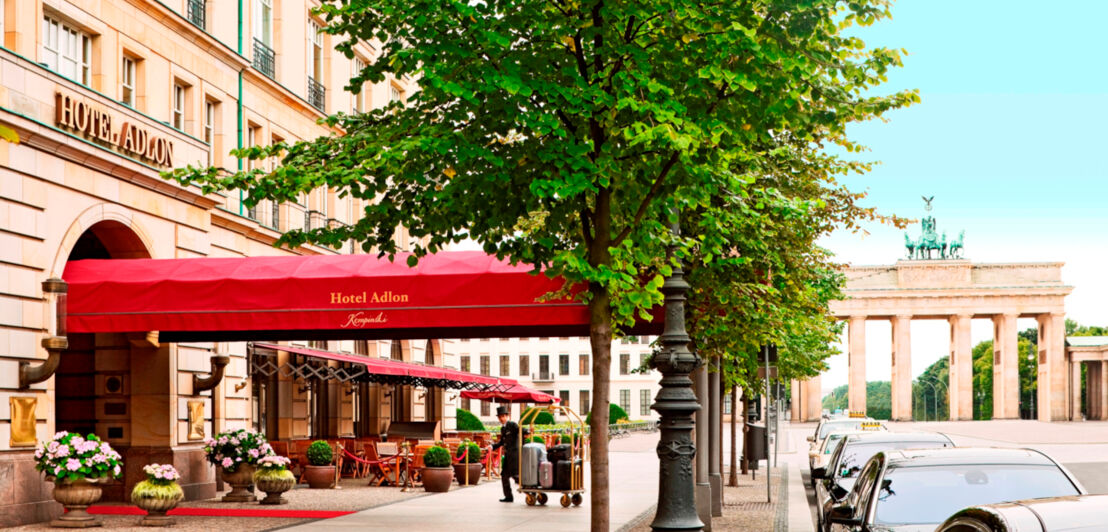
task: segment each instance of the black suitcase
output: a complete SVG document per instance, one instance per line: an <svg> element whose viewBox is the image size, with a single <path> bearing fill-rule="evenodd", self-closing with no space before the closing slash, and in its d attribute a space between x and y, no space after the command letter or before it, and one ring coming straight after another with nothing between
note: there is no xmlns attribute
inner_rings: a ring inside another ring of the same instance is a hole
<svg viewBox="0 0 1108 532"><path fill-rule="evenodd" d="M583 485L571 486L572 471L571 467L581 472L583 467L581 459L574 459L572 463L568 460L563 460L555 463L555 476L553 489L560 490L582 489ZM578 472L579 482L583 481L583 474Z"/></svg>
<svg viewBox="0 0 1108 532"><path fill-rule="evenodd" d="M572 454L572 446L569 444L560 444L550 447L547 451L547 460L555 464L564 460L569 460Z"/></svg>

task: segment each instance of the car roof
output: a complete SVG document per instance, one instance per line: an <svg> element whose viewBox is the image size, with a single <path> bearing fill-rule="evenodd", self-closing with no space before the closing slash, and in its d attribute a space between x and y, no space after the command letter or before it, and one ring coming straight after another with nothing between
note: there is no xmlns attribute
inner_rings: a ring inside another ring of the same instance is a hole
<svg viewBox="0 0 1108 532"><path fill-rule="evenodd" d="M953 443L948 436L942 433L934 432L899 432L877 431L856 431L847 436L846 441L848 443L889 442L936 442Z"/></svg>
<svg viewBox="0 0 1108 532"><path fill-rule="evenodd" d="M984 447L950 447L944 448L896 450L885 453L889 469L900 467L923 467L937 465L988 465L992 464L1017 465L1057 465L1052 459L1040 452L1032 449Z"/></svg>

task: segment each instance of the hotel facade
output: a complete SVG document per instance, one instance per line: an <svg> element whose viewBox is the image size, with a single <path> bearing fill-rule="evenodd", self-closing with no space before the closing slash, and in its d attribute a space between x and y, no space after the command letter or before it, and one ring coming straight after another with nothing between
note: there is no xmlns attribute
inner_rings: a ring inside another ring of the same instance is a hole
<svg viewBox="0 0 1108 532"><path fill-rule="evenodd" d="M389 79L364 86L358 95L344 89L352 75L378 56L373 44L360 44L353 59L334 51L337 37L323 34L307 0L0 0L0 124L17 132L20 143L0 142L0 527L47 520L61 513L49 483L34 469L33 446L62 430L95 433L124 455L124 477L104 487L104 501L124 501L147 463L171 463L180 471L187 500L214 497L217 479L201 450L203 438L224 430L253 427L274 440L376 435L396 420L438 422L443 430L453 429L455 409L463 401L455 390L318 377L342 375L340 364L249 342L164 342L157 333L70 333L56 369L40 382L25 382L20 372L42 368L50 357L44 343L56 317L43 281L64 277L67 264L85 259L158 259L363 254L352 241L336 249L306 246L292 250L273 246L285 230L354 223L364 205L321 188L291 203L245 206L239 193L209 193L159 178L159 171L191 165L212 165L234 171L250 163L229 155L230 149L337 134L317 122L331 112L359 112L403 100L417 88L409 79ZM337 340L316 338L284 345L508 376L558 396L575 411L584 412L591 401L587 340L581 338L458 340ZM612 402L622 403L633 419L653 418L646 401L657 391L657 375L632 373L650 348L639 341L613 344ZM491 422L490 403L465 404ZM411 245L410 236L399 227L394 238L403 250Z"/></svg>

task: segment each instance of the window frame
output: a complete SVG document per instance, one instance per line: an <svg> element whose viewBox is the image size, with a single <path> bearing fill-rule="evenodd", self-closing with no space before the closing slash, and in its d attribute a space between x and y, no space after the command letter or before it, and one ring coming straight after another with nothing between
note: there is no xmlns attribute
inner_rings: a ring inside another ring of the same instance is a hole
<svg viewBox="0 0 1108 532"><path fill-rule="evenodd" d="M560 353L558 366L559 372L559 376L566 376L570 375L570 363L569 361L570 355L566 353Z"/></svg>
<svg viewBox="0 0 1108 532"><path fill-rule="evenodd" d="M308 22L308 35L309 47L307 56L308 62L307 76L318 83L323 84L323 67L324 39L321 25L314 19L309 17Z"/></svg>
<svg viewBox="0 0 1108 532"><path fill-rule="evenodd" d="M529 354L519 354L519 366L518 370L519 376L524 377L529 377L530 375Z"/></svg>
<svg viewBox="0 0 1108 532"><path fill-rule="evenodd" d="M273 4L272 0L255 0L254 5L255 9L254 18L254 33L253 37L271 49L273 49Z"/></svg>
<svg viewBox="0 0 1108 532"><path fill-rule="evenodd" d="M619 405L623 410L629 414L631 410L630 404L631 398L630 393L630 389L620 389L619 392L619 399L620 403Z"/></svg>
<svg viewBox="0 0 1108 532"><path fill-rule="evenodd" d="M171 94L171 115L170 126L180 131L184 132L186 101L186 91L185 86L178 82L174 81Z"/></svg>
<svg viewBox="0 0 1108 532"><path fill-rule="evenodd" d="M40 61L52 71L64 77L87 87L91 86L92 36L84 30L71 26L45 12L42 21L43 39L40 48ZM72 66L72 75L67 75L64 61ZM48 55L53 53L53 61Z"/></svg>
<svg viewBox="0 0 1108 532"><path fill-rule="evenodd" d="M619 358L619 374L622 376L630 375L630 353L620 353Z"/></svg>
<svg viewBox="0 0 1108 532"><path fill-rule="evenodd" d="M590 359L588 354L580 354L578 358L579 358L579 372L581 376L586 376L590 375L591 369Z"/></svg>
<svg viewBox="0 0 1108 532"><path fill-rule="evenodd" d="M353 93L352 112L357 113L363 113L368 111L368 94L364 83L360 85L357 93ZM352 63L352 79L358 76L368 63L359 56L354 56Z"/></svg>
<svg viewBox="0 0 1108 532"><path fill-rule="evenodd" d="M582 415L587 415L591 407L591 390L584 389L579 391L579 413Z"/></svg>
<svg viewBox="0 0 1108 532"><path fill-rule="evenodd" d="M650 394L651 389L640 389L640 416L649 416L650 414L651 399Z"/></svg>
<svg viewBox="0 0 1108 532"><path fill-rule="evenodd" d="M137 60L130 56L124 54L121 59L120 92L120 102L134 110L137 100L136 82L137 78Z"/></svg>

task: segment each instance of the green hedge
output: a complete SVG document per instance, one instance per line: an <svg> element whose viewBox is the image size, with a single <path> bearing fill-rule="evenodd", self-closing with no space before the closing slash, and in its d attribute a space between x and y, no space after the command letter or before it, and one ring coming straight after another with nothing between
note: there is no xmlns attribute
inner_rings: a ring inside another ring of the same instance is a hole
<svg viewBox="0 0 1108 532"><path fill-rule="evenodd" d="M467 410L458 408L456 412L456 416L457 430L462 431L485 431L487 430L481 420L471 412Z"/></svg>
<svg viewBox="0 0 1108 532"><path fill-rule="evenodd" d="M622 419L629 419L629 416L623 408L616 404L610 402L609 407L609 424L613 424ZM591 411L586 418L586 424L591 426Z"/></svg>
<svg viewBox="0 0 1108 532"><path fill-rule="evenodd" d="M536 425L554 425L555 421L553 415L549 412L544 411L537 413L531 421ZM533 408L525 409L521 415L521 423L524 421L522 421Z"/></svg>

